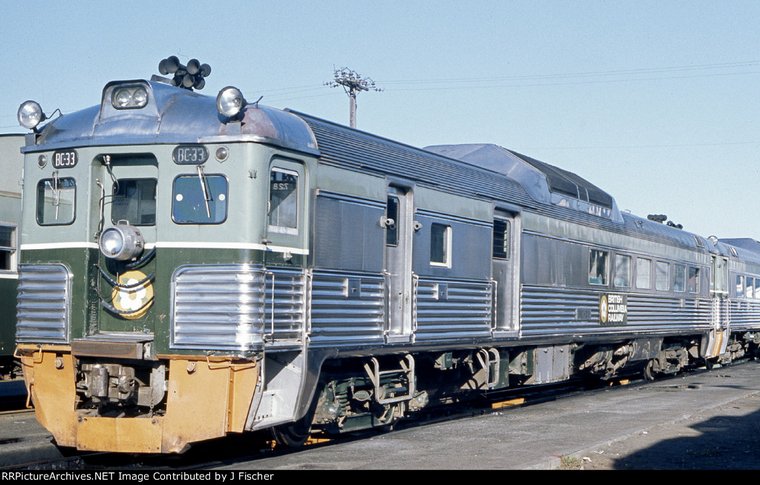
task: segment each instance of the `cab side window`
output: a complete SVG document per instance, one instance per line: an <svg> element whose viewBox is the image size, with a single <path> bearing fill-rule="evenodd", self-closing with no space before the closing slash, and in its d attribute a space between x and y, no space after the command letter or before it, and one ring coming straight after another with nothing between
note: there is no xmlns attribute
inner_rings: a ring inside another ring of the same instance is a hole
<svg viewBox="0 0 760 485"><path fill-rule="evenodd" d="M268 223L270 232L286 234L297 234L298 230L298 189L299 177L297 172L278 168L273 168L270 173L270 195L268 203L269 220Z"/></svg>
<svg viewBox="0 0 760 485"><path fill-rule="evenodd" d="M37 200L36 215L37 223L42 226L49 225L65 225L73 223L75 218L76 183L74 178L70 177L64 177L60 178L56 175L52 178L40 180L37 186Z"/></svg>

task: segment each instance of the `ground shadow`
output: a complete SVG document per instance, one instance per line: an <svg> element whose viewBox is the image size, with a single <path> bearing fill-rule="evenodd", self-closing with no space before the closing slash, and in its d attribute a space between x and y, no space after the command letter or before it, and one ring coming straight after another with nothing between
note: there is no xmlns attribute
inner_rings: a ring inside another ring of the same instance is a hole
<svg viewBox="0 0 760 485"><path fill-rule="evenodd" d="M647 448L615 460L614 465L615 469L638 469L703 470L730 469L737 470L760 469L760 409L743 416L716 416L689 427L701 433L697 436L687 436L667 439Z"/></svg>

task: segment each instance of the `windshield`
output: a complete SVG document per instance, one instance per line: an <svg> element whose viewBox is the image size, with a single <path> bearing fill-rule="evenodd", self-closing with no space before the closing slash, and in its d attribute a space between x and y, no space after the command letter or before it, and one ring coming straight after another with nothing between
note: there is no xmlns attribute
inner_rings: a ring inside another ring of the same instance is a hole
<svg viewBox="0 0 760 485"><path fill-rule="evenodd" d="M119 179L113 185L113 196L111 214L112 223L116 224L120 221L127 221L134 226L150 226L155 225L156 217L156 193L157 179Z"/></svg>
<svg viewBox="0 0 760 485"><path fill-rule="evenodd" d="M180 175L174 181L172 195L172 217L175 223L182 224L220 224L226 220L227 212L227 205L228 183L225 176L217 174L207 175L200 170L195 174Z"/></svg>

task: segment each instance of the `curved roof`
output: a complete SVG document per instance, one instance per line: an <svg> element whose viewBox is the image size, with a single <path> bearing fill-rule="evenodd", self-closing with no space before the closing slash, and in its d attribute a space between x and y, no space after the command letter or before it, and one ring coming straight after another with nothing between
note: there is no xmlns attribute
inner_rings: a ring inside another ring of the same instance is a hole
<svg viewBox="0 0 760 485"><path fill-rule="evenodd" d="M255 141L318 155L317 142L307 124L297 116L284 111L256 104L248 105L242 122L227 122L218 114L215 104L215 98L154 81L132 80L111 82L104 87L101 104L53 119L43 127L35 145L24 147L25 152L48 150L66 146L96 146L116 144L168 144L249 141ZM111 96L118 87L141 85L149 92L146 106L140 109L115 109L111 103Z"/></svg>

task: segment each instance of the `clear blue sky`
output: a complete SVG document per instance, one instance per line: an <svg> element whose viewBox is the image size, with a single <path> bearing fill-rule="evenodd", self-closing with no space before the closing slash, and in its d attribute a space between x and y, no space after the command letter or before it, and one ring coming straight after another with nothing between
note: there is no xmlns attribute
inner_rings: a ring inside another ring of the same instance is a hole
<svg viewBox="0 0 760 485"><path fill-rule="evenodd" d="M664 213L697 234L760 239L760 13L760 1L506 1L237 1L233 2L155 1L106 2L81 0L26 2L0 1L2 88L0 92L0 132L18 132L15 115L19 103L29 98L39 101L49 114L57 107L66 113L98 103L103 84L114 79L150 78L162 58L176 53L184 63L193 56L213 66L204 93L214 96L223 85L238 85L250 101L263 95L262 104L291 108L348 124L348 100L342 90L322 86L332 78L333 67L348 67L374 79L384 92L359 95L358 128L417 146L452 143L496 143L580 174L614 195L620 207L641 215Z"/></svg>

